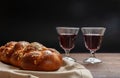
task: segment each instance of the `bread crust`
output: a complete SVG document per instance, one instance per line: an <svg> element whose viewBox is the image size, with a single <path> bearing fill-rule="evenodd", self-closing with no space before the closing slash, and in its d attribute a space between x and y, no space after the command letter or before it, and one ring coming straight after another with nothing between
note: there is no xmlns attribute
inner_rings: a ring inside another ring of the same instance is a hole
<svg viewBox="0 0 120 78"><path fill-rule="evenodd" d="M14 66L16 66L22 69L27 70L48 71L53 71L57 70L61 67L63 63L62 56L58 51L52 48L48 48L37 42L34 42L30 43L26 41L11 41L0 47L0 61L4 62L5 63L10 64Z"/></svg>

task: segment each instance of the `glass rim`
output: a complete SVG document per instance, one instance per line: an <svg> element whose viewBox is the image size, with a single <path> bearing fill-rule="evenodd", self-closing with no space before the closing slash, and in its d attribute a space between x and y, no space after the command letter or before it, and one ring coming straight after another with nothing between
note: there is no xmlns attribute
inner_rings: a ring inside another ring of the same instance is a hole
<svg viewBox="0 0 120 78"><path fill-rule="evenodd" d="M81 29L78 27L56 27L56 29L64 29L62 28L67 29Z"/></svg>
<svg viewBox="0 0 120 78"><path fill-rule="evenodd" d="M81 29L107 29L104 27L81 27Z"/></svg>

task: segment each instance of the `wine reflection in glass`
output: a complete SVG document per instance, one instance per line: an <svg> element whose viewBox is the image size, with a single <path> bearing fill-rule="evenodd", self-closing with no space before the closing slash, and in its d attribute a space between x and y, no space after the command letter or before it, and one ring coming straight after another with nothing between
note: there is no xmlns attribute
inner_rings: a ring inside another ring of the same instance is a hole
<svg viewBox="0 0 120 78"><path fill-rule="evenodd" d="M90 64L101 63L102 61L100 59L96 58L95 53L99 48L100 50L100 46L104 35L104 33L106 29L105 27L83 27L81 28L83 35L84 39L85 47L90 51L91 55L90 57L84 60L84 63L92 63Z"/></svg>
<svg viewBox="0 0 120 78"><path fill-rule="evenodd" d="M77 35L79 31L79 28L77 27L56 27L57 33L58 31L59 39L59 43L62 49L63 48L65 52L65 57L63 57L69 60L74 61L75 61L75 59L71 57L70 56L69 54L70 50L74 48L75 44L75 40Z"/></svg>

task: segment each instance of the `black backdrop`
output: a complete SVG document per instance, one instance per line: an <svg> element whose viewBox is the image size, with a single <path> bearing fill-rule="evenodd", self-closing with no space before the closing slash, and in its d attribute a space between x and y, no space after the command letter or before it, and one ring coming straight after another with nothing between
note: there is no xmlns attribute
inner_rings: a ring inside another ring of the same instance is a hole
<svg viewBox="0 0 120 78"><path fill-rule="evenodd" d="M80 27L80 28L84 26L103 26L107 28L103 41L101 48L99 51L103 52L120 52L120 30L119 32L120 26L120 1L118 0L7 0L9 1L5 1L1 2L0 13L0 19L1 17L0 26L0 45L2 45L9 41L18 41L25 40L30 42L37 41L43 44L48 47L52 47L55 48L60 51L63 51L59 46L57 37L57 33L55 27L58 26L73 26ZM77 35L76 45L74 49L73 48L73 52L87 52L86 48L84 46L82 35L80 29L78 36Z"/></svg>

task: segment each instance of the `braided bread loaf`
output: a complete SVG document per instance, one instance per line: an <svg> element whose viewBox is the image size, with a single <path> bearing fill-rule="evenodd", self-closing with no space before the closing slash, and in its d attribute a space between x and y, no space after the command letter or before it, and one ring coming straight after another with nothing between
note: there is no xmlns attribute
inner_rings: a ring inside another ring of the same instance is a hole
<svg viewBox="0 0 120 78"><path fill-rule="evenodd" d="M63 62L61 54L56 50L51 48L48 48L37 42L33 42L31 43L24 41L15 42L17 41L12 41L10 42L9 42L3 46L0 47L0 61L4 62L5 63L13 65L22 68L20 69L30 70L34 70L49 71L53 71L59 69L62 65Z"/></svg>

